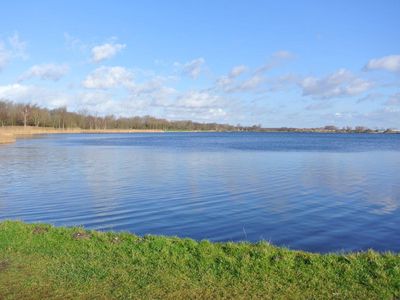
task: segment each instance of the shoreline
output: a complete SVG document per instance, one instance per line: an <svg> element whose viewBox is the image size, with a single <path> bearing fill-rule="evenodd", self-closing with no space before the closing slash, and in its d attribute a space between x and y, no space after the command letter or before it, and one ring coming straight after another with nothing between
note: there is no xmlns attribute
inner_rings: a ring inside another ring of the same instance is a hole
<svg viewBox="0 0 400 300"><path fill-rule="evenodd" d="M29 126L25 127L21 126L6 126L4 127L0 127L0 144L8 144L16 142L17 139L22 138L28 138L36 135L53 134L102 134L125 133L155 133L178 132L232 132L239 133L246 132L269 133L313 133L336 134L399 134L400 131L386 132L347 132L339 131L302 129L282 131L284 130L275 130L243 131L227 131L205 130L179 130L181 131L173 130L149 129L85 129L75 128L61 129L46 127L39 127Z"/></svg>
<svg viewBox="0 0 400 300"><path fill-rule="evenodd" d="M78 128L74 129L60 129L41 127L34 127L30 126L26 127L20 126L11 126L7 127L0 127L0 144L5 144L14 143L17 139L22 138L28 138L36 135L53 134L102 134L125 133L158 133L165 132L162 130L146 130L124 129L82 129Z"/></svg>
<svg viewBox="0 0 400 300"><path fill-rule="evenodd" d="M400 253L381 253L371 250L363 252L318 254L278 247L265 242L247 243L196 241L192 239L152 235L140 236L129 233L104 232L85 229L81 227L57 227L47 224L31 224L10 220L0 222L0 298L57 298L158 299L210 299L221 298L258 299L396 299L400 296Z"/></svg>

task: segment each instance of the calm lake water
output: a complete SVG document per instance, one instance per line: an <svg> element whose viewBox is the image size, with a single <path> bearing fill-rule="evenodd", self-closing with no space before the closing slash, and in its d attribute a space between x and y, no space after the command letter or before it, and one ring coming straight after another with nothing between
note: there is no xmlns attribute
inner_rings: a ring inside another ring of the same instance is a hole
<svg viewBox="0 0 400 300"><path fill-rule="evenodd" d="M46 222L58 225L83 225L88 228L103 230L129 231L140 235L149 234L173 235L216 241L264 240L295 249L324 252L373 249L400 251L400 135L267 133L157 133L153 134L58 135L50 135L32 139L19 140L14 144L0 147L0 219L17 219L29 222Z"/></svg>

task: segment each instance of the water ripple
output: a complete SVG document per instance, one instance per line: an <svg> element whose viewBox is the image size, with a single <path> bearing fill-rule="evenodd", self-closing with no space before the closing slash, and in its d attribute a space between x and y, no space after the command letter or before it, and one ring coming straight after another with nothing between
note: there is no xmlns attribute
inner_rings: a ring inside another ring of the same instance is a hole
<svg viewBox="0 0 400 300"><path fill-rule="evenodd" d="M162 234L218 241L265 240L292 248L325 252L369 249L400 251L400 150L400 135L352 135L221 133L172 133L168 134L108 135L81 135L49 136L42 139L24 140L0 148L0 219L19 219L29 222L48 222L58 225L80 225L101 230L122 230L143 234Z"/></svg>

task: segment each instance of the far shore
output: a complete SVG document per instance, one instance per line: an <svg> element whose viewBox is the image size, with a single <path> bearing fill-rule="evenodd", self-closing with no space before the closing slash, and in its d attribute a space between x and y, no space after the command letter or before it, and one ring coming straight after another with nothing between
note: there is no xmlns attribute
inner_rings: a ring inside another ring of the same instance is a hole
<svg viewBox="0 0 400 300"><path fill-rule="evenodd" d="M0 127L0 144L5 144L12 143L16 141L16 139L30 137L35 135L52 134L96 134L127 133L154 133L165 132L162 130L155 130L147 129L149 130L123 129L85 129L75 128L61 129L29 126L25 127L21 126L6 126L4 127Z"/></svg>
<svg viewBox="0 0 400 300"><path fill-rule="evenodd" d="M4 126L0 128L0 144L6 144L13 143L20 138L28 138L36 135L53 134L102 134L125 133L151 133L174 132L220 132L219 130L173 130L151 129L91 129L69 128L62 129L62 128L41 127L31 126ZM258 130L253 130L250 132L278 133L280 132L301 133L345 133L343 134L352 133L385 134L388 133L399 134L400 130L382 131L374 131L360 132L354 131L348 132L344 132L340 130L329 130L318 128L296 128L292 129L288 128L287 130L274 128L265 128ZM236 130L235 132L246 132L249 130ZM229 130L221 130L221 132L233 132Z"/></svg>

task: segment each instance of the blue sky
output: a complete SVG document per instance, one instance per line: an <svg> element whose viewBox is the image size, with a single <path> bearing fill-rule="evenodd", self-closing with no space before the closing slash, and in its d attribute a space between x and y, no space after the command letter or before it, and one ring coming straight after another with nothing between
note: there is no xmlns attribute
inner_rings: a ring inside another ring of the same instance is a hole
<svg viewBox="0 0 400 300"><path fill-rule="evenodd" d="M261 124L267 127L284 126L311 127L331 124L339 126L400 127L400 1L248 1L19 1L1 3L0 34L0 98L21 102L28 102L51 108L64 105L75 111L85 110L99 115L112 114L124 116L149 114L170 119L190 119L203 122L227 122L233 124Z"/></svg>

